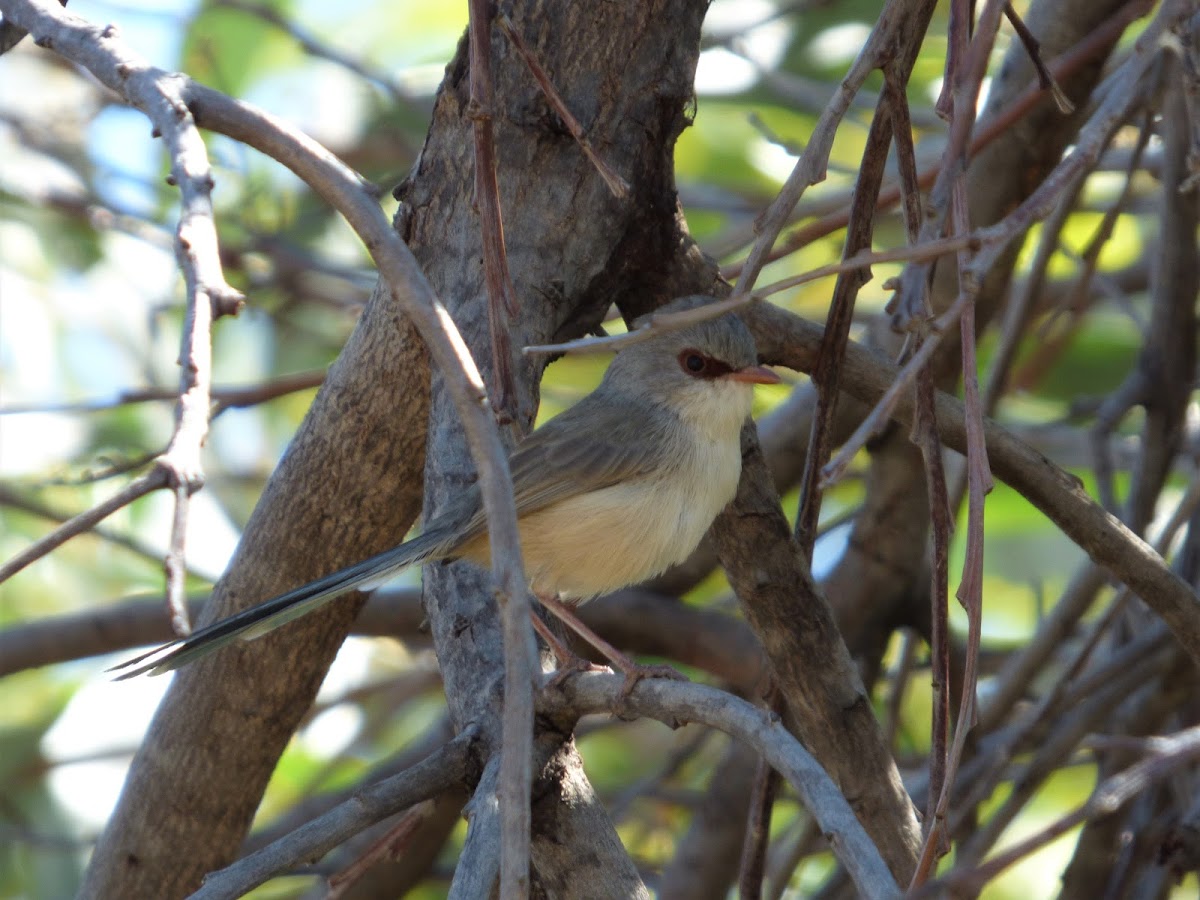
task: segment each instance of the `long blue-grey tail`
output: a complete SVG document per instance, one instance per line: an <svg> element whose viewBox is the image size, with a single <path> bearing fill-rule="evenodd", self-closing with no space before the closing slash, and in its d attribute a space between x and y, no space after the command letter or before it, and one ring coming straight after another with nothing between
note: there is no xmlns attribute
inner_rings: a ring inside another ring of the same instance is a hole
<svg viewBox="0 0 1200 900"><path fill-rule="evenodd" d="M309 613L347 592L356 589L369 590L384 583L407 567L446 555L449 534L440 529L435 529L405 543L259 604L199 630L187 637L172 642L107 670L122 672L114 680L125 680L147 672L154 676L177 669L236 640L251 640Z"/></svg>

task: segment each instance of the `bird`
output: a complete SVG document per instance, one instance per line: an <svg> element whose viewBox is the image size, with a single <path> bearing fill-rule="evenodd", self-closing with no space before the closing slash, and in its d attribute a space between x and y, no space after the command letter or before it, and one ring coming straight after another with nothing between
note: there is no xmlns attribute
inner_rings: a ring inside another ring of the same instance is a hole
<svg viewBox="0 0 1200 900"><path fill-rule="evenodd" d="M779 374L759 364L751 332L734 313L657 334L619 349L597 388L571 407L544 423L516 445L509 459L525 571L532 591L560 617L564 609L554 598L573 604L644 581L687 559L736 492L741 472L740 430L751 412L754 385L779 383ZM487 525L478 485L471 485L455 498L416 537L369 558L256 605L112 668L118 680L175 670L236 640L251 640L304 615L350 591L374 589L410 566L460 559L485 566L490 563ZM700 297L674 301L657 312L695 307Z"/></svg>

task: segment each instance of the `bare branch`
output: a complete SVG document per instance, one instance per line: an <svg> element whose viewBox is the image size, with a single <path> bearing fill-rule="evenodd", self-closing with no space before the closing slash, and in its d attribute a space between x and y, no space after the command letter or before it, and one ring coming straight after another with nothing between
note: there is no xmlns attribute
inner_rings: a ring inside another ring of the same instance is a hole
<svg viewBox="0 0 1200 900"><path fill-rule="evenodd" d="M1166 567L1161 557L1091 499L1078 481L1001 426L985 420L984 431L989 460L996 475L1027 498L1100 565L1133 590L1160 615L1190 657L1200 662L1200 602L1191 588ZM767 307L756 307L747 316L759 346L760 356L766 361L805 371L813 365L821 333L820 327L782 311ZM876 402L895 382L896 368L870 351L851 343L846 351L844 391L866 403ZM963 454L967 451L963 404L946 394L937 395L938 431L944 443ZM895 420L910 426L913 415L911 400L901 398L891 412Z"/></svg>
<svg viewBox="0 0 1200 900"><path fill-rule="evenodd" d="M487 299L487 319L491 346L496 412L502 421L524 426L517 414L517 396L509 322L520 310L508 263L498 181L494 129L495 91L493 82L491 44L494 4L486 0L470 0L468 33L470 44L470 116L473 122L475 205L478 211ZM530 608L529 592L523 583L513 592L497 590L503 635L506 694L502 718L501 767L499 787L501 827L500 900L520 900L529 894L531 755L533 716L532 679L534 670L531 655L527 652Z"/></svg>
<svg viewBox="0 0 1200 900"><path fill-rule="evenodd" d="M803 152L775 200L761 216L758 237L739 275L733 299L748 296L775 242L792 211L808 187L823 180L834 136L858 89L874 69L881 68L902 38L903 31L913 23L928 21L928 0L889 0L850 70L841 81L837 91L815 125Z"/></svg>
<svg viewBox="0 0 1200 900"><path fill-rule="evenodd" d="M192 894L193 900L214 900L239 897L273 877L291 870L300 864L320 857L353 835L391 815L432 797L467 779L479 738L476 729L466 729L442 748L411 768L358 791L347 801L272 843L229 866L208 876L199 890Z"/></svg>
<svg viewBox="0 0 1200 900"><path fill-rule="evenodd" d="M91 530L94 526L108 516L139 498L168 485L168 472L163 468L156 467L148 474L132 482L125 488L107 500L84 512L77 515L0 566L0 583L60 546L73 537Z"/></svg>
<svg viewBox="0 0 1200 900"><path fill-rule="evenodd" d="M538 706L549 714L574 717L606 710L621 715L647 716L669 724L678 721L701 722L752 745L795 789L828 838L835 854L849 871L862 897L899 897L898 888L879 852L864 832L842 794L816 762L775 716L721 691L701 685L656 679L640 681L626 698L621 676L586 672L565 682L560 690L541 694Z"/></svg>

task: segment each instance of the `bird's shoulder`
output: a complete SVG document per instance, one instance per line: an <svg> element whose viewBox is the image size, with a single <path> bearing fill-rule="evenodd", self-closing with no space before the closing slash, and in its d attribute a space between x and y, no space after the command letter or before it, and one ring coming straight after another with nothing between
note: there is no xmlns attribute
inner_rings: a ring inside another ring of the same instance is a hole
<svg viewBox="0 0 1200 900"><path fill-rule="evenodd" d="M593 393L541 426L518 445L510 458L518 511L523 512L577 494L652 475L666 464L674 454L672 439L678 427L670 413L630 398L615 399Z"/></svg>

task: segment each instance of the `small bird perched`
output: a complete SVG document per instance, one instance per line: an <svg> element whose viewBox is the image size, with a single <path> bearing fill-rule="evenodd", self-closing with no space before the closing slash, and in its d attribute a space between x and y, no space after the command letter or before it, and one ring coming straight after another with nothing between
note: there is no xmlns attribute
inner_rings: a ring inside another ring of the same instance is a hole
<svg viewBox="0 0 1200 900"><path fill-rule="evenodd" d="M740 431L751 410L753 385L777 383L780 377L758 364L753 338L739 318L727 316L655 336L619 351L595 391L533 432L512 451L510 461L521 547L530 585L536 594L578 602L646 580L687 558L736 491L741 471ZM250 640L304 615L348 591L379 586L410 565L461 558L485 567L490 561L488 533L479 490L473 486L465 490L414 539L248 609L116 667L121 679L170 671L238 639ZM687 297L662 311L695 306L698 299Z"/></svg>

